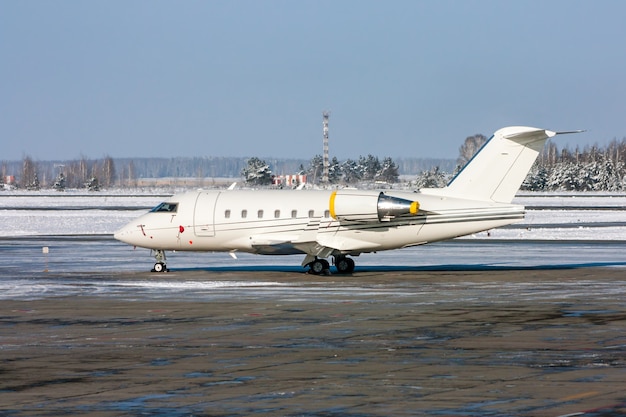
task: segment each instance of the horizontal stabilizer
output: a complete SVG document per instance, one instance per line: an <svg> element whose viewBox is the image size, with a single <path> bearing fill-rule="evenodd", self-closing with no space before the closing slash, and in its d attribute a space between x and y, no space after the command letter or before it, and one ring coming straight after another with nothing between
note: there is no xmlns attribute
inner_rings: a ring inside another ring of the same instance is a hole
<svg viewBox="0 0 626 417"><path fill-rule="evenodd" d="M587 131L585 130L574 130L572 131L566 131L556 132L556 135L571 134L579 133L583 133Z"/></svg>

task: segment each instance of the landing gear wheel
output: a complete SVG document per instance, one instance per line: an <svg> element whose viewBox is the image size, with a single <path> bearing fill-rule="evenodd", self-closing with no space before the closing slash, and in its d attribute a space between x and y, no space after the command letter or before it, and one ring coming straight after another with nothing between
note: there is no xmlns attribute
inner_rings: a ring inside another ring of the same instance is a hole
<svg viewBox="0 0 626 417"><path fill-rule="evenodd" d="M329 270L330 266L329 262L324 259L316 259L309 264L310 270L309 272L316 275L329 274Z"/></svg>
<svg viewBox="0 0 626 417"><path fill-rule="evenodd" d="M156 262L158 263L155 263L152 272L167 272L166 264L160 262Z"/></svg>
<svg viewBox="0 0 626 417"><path fill-rule="evenodd" d="M353 272L355 267L355 263L353 259L348 257L343 256L339 256L335 258L335 265L339 274L349 274Z"/></svg>
<svg viewBox="0 0 626 417"><path fill-rule="evenodd" d="M166 257L165 252L162 250L154 250L154 255L156 262L151 272L168 272L168 270L165 263Z"/></svg>

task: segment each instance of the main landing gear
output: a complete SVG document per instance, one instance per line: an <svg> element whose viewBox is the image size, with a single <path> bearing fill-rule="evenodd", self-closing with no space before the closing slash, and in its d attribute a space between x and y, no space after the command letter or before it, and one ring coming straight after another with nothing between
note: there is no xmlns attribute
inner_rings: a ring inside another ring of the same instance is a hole
<svg viewBox="0 0 626 417"><path fill-rule="evenodd" d="M353 259L343 255L339 255L334 257L334 264L337 269L337 273L342 274L349 274L353 272L355 268L355 263ZM321 259L317 258L308 264L309 268L309 273L316 275L330 275L330 263L325 259Z"/></svg>
<svg viewBox="0 0 626 417"><path fill-rule="evenodd" d="M315 260L308 264L309 268L309 273L316 275L330 275L330 265L328 261L324 259L318 259L316 258Z"/></svg>
<svg viewBox="0 0 626 417"><path fill-rule="evenodd" d="M153 251L156 262L151 272L167 272L169 271L166 266L166 262L165 264L166 259L165 252L162 250L155 250Z"/></svg>
<svg viewBox="0 0 626 417"><path fill-rule="evenodd" d="M349 274L353 272L355 268L355 261L351 258L344 256L337 256L334 258L334 262L337 269L338 273L343 274Z"/></svg>

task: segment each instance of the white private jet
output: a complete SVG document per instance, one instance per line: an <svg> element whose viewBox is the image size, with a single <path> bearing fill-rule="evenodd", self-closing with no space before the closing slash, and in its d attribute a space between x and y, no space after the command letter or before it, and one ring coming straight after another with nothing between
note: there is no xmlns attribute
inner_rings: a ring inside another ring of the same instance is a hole
<svg viewBox="0 0 626 417"><path fill-rule="evenodd" d="M305 255L302 265L314 274L329 273L330 263L325 259L331 257L338 273L351 273L356 265L351 256L430 243L475 233L517 222L524 218L524 206L510 204L512 200L546 141L558 134L579 132L555 132L539 128L515 126L499 129L445 188L421 189L414 192L387 190L214 190L189 192L176 195L125 226L113 236L126 244L152 249L155 257L154 272L167 271L165 251L228 251L233 256L238 251L266 255Z"/></svg>

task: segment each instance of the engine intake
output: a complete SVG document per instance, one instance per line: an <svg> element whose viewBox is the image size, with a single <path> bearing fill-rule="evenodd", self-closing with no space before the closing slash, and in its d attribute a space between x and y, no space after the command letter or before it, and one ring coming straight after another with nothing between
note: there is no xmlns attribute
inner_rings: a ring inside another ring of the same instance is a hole
<svg viewBox="0 0 626 417"><path fill-rule="evenodd" d="M397 217L417 214L419 209L419 202L413 201L387 195L382 192L354 191L350 190L339 190L333 192L330 197L329 206L330 214L334 219L342 221L371 222L378 221L388 221L393 218Z"/></svg>

